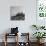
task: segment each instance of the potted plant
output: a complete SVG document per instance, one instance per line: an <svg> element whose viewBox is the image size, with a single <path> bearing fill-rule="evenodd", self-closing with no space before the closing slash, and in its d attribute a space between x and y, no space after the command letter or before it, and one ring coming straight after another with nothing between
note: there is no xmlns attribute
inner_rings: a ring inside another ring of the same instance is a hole
<svg viewBox="0 0 46 46"><path fill-rule="evenodd" d="M31 26L37 30L41 29L45 29L45 26L41 26L33 25Z"/></svg>
<svg viewBox="0 0 46 46"><path fill-rule="evenodd" d="M45 26L41 26L40 29L45 29Z"/></svg>
<svg viewBox="0 0 46 46"><path fill-rule="evenodd" d="M36 32L33 34L37 39L38 43L42 43L39 41L43 38L46 38L43 36L46 36L45 34L46 34L45 32Z"/></svg>
<svg viewBox="0 0 46 46"><path fill-rule="evenodd" d="M37 30L39 29L37 25L33 25L31 26Z"/></svg>

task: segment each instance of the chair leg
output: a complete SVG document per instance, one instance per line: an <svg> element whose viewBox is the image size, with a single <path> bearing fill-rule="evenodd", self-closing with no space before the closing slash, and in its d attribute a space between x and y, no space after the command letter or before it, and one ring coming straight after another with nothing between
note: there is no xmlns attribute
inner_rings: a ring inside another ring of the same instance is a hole
<svg viewBox="0 0 46 46"><path fill-rule="evenodd" d="M18 33L17 35L16 41L17 39L17 41L15 46L19 46L18 43Z"/></svg>
<svg viewBox="0 0 46 46"><path fill-rule="evenodd" d="M7 42L5 40L5 46L7 46Z"/></svg>
<svg viewBox="0 0 46 46"><path fill-rule="evenodd" d="M5 41L5 46L7 46L7 34L5 34L5 40L4 43Z"/></svg>

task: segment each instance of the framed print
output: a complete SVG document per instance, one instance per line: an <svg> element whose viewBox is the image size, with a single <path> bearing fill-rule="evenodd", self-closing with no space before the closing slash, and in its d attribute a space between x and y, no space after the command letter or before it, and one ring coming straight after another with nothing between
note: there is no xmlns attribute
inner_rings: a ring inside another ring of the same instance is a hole
<svg viewBox="0 0 46 46"><path fill-rule="evenodd" d="M9 19L14 20L25 20L25 13L23 11L24 8L19 6L11 6L10 9L10 16L11 18Z"/></svg>

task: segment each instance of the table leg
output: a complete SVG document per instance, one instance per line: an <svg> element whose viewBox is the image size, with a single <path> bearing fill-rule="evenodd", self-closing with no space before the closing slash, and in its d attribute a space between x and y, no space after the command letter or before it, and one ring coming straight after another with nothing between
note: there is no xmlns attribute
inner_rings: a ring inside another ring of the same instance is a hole
<svg viewBox="0 0 46 46"><path fill-rule="evenodd" d="M5 46L7 46L7 35L5 33Z"/></svg>

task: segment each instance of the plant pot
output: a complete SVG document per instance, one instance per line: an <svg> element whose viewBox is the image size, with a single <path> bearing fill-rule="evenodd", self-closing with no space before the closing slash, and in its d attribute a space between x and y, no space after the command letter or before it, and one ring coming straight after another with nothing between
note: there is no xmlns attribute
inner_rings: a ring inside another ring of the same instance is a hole
<svg viewBox="0 0 46 46"><path fill-rule="evenodd" d="M43 43L45 39L39 39L36 41L40 44Z"/></svg>
<svg viewBox="0 0 46 46"><path fill-rule="evenodd" d="M44 40L46 39L40 39L40 43L44 43Z"/></svg>
<svg viewBox="0 0 46 46"><path fill-rule="evenodd" d="M40 39L37 39L37 43L40 43Z"/></svg>

